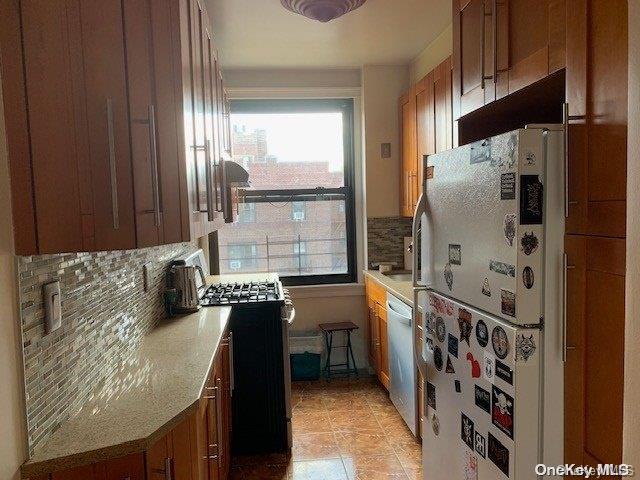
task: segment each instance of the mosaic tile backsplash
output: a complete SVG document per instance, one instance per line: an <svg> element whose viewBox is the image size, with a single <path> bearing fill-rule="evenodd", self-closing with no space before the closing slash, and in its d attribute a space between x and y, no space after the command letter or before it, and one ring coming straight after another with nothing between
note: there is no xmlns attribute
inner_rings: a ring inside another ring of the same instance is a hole
<svg viewBox="0 0 640 480"><path fill-rule="evenodd" d="M408 237L412 235L412 219L403 217L379 217L379 218L367 218L368 246L368 265L377 264L380 262L396 262L398 269L402 269L404 264L404 237Z"/></svg>
<svg viewBox="0 0 640 480"><path fill-rule="evenodd" d="M119 365L127 360L145 334L151 330L164 315L162 293L164 289L166 266L171 259L195 250L195 246L189 243L177 244L136 250L19 257L18 262L28 438L30 452L49 437L62 423L80 409L90 398L99 385L107 384ZM45 335L42 285L54 279L60 279L62 303L62 327L49 334ZM148 292L144 291L142 271L146 263L148 267Z"/></svg>

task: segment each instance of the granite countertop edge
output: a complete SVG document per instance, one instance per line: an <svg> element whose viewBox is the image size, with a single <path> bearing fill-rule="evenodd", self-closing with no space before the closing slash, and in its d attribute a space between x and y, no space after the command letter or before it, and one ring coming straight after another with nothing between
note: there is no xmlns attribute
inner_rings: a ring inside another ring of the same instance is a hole
<svg viewBox="0 0 640 480"><path fill-rule="evenodd" d="M144 338L134 355L144 360L145 352L150 355L148 360L153 361L153 356L158 354L158 345L163 345L169 338L175 343L175 332L173 328L162 328L163 324L184 322L189 325L184 331L184 342L202 326L202 322L211 322L207 333L210 349L206 352L207 364L202 377L191 384L188 404L183 403L175 411L165 415L154 423L161 425L149 432L138 435L133 430L130 438L117 440L112 443L102 438L99 448L91 448L81 451L77 449L66 454L58 454L65 427L75 416L64 422L54 435L39 448L37 447L32 458L26 461L21 468L22 478L37 477L58 471L87 465L142 452L148 449L177 425L195 411L203 392L231 314L231 307L202 307L197 313L169 319L161 320L159 325ZM112 409L114 418L117 418L118 398L104 410ZM153 415L153 404L150 402L148 414ZM92 419L90 414L85 414L88 420ZM131 401L129 394L124 397ZM53 449L56 454L48 454ZM135 395L135 387L131 392ZM56 433L61 432L56 438ZM166 398L168 404L170 399Z"/></svg>
<svg viewBox="0 0 640 480"><path fill-rule="evenodd" d="M376 270L363 270L364 274L383 286L386 290L411 307L413 307L414 300L413 299L413 290L412 283L408 281L403 281L395 280L386 275L383 274Z"/></svg>

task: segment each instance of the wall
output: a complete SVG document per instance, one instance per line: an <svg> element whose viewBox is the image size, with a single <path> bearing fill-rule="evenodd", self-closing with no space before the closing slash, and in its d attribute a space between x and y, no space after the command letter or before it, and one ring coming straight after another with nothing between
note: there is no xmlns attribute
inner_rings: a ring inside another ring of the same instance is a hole
<svg viewBox="0 0 640 480"><path fill-rule="evenodd" d="M638 211L640 204L640 138L636 135L628 135L627 191L626 290L625 339L625 382L623 436L623 461L635 466L636 470L640 469L640 379L636 369L640 361L640 345L637 340L640 336L640 263L640 252L637 247L640 242L640 216ZM629 59L628 132L636 132L640 130L640 57L637 52L640 51L640 2L631 0L628 4L629 26Z"/></svg>
<svg viewBox="0 0 640 480"><path fill-rule="evenodd" d="M408 89L408 66L377 66L369 65L362 68L362 87L366 176L366 197L367 217L397 217L400 213L400 159L398 97ZM381 143L391 143L391 158L381 158Z"/></svg>
<svg viewBox="0 0 640 480"><path fill-rule="evenodd" d="M0 80L0 386L0 410L2 417L0 424L0 480L17 480L19 476L19 467L26 458L25 447L22 375L22 358L19 347L20 341L19 319L17 309L16 279L13 249L13 234L7 152L1 84Z"/></svg>
<svg viewBox="0 0 640 480"><path fill-rule="evenodd" d="M453 36L452 23L446 29L419 53L411 63L410 68L410 77L411 83L415 83L422 79L428 72L432 70L446 58L452 54L453 42Z"/></svg>
<svg viewBox="0 0 640 480"><path fill-rule="evenodd" d="M195 250L190 242L137 250L19 257L18 266L29 450L33 450L50 436L61 424L82 407L101 384L108 385L118 367L135 349L144 335L150 331L165 314L163 300L166 267L172 258ZM44 324L45 311L42 296L43 284L56 279L60 281L62 304L62 327L47 335ZM148 268L148 291L144 292L142 271L145 264Z"/></svg>
<svg viewBox="0 0 640 480"><path fill-rule="evenodd" d="M356 88L361 86L360 69L337 69L230 69L224 71L225 82L227 86L236 89L281 88L302 87L331 88Z"/></svg>

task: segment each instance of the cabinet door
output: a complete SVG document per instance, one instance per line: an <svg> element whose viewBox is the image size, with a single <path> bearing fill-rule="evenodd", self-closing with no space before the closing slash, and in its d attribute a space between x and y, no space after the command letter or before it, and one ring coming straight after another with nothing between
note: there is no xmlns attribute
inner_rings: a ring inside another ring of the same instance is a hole
<svg viewBox="0 0 640 480"><path fill-rule="evenodd" d="M144 458L143 454L135 454L107 461L103 463L105 473L104 480L145 480L145 473Z"/></svg>
<svg viewBox="0 0 640 480"><path fill-rule="evenodd" d="M624 359L625 243L623 239L566 235L565 248L569 267L567 271L567 343L568 347L565 371L565 461L572 463L587 464L605 463L616 464L622 461L622 434Z"/></svg>
<svg viewBox="0 0 640 480"><path fill-rule="evenodd" d="M455 100L455 110L454 114L456 119L482 106L495 97L493 81L489 73L493 71L492 38L492 19L490 2L483 0L453 0L453 66L454 70L453 85Z"/></svg>
<svg viewBox="0 0 640 480"><path fill-rule="evenodd" d="M169 0L145 0L137 2L124 2L128 87L136 220L137 243L139 247L179 242L188 239L188 235L184 236L181 211L181 182L184 177L180 172L184 156L179 144L176 111L174 62L171 26L172 18Z"/></svg>
<svg viewBox="0 0 640 480"><path fill-rule="evenodd" d="M627 74L627 2L620 0L605 2L582 0L567 0L567 50L566 91L570 118L568 132L569 158L569 217L567 221L567 232L572 233L624 238L626 230L627 96L628 85Z"/></svg>
<svg viewBox="0 0 640 480"><path fill-rule="evenodd" d="M219 415L221 395L218 383L220 368L220 358L218 355L214 362L213 372L208 382L206 397L207 397L207 452L209 472L209 480L216 480L220 479L220 415Z"/></svg>
<svg viewBox="0 0 640 480"><path fill-rule="evenodd" d="M377 304L377 314L379 322L379 332L380 370L379 377L382 384L389 390L389 368L388 345L387 322L387 316L386 305Z"/></svg>
<svg viewBox="0 0 640 480"><path fill-rule="evenodd" d="M97 2L80 0L84 77L86 89L86 109L91 167L91 188L94 208L93 223L96 250L132 249L136 247L133 190L131 167L130 139L125 59L122 3L116 2Z"/></svg>
<svg viewBox="0 0 640 480"><path fill-rule="evenodd" d="M418 182L418 194L422 193L423 181L424 183L423 160L425 155L429 155L436 152L435 145L435 118L434 95L434 72L430 72L417 84L416 91L416 125L418 174L417 178Z"/></svg>
<svg viewBox="0 0 640 480"><path fill-rule="evenodd" d="M452 148L453 144L452 100L452 87L451 58L447 58L440 64L436 68L433 73L434 85L434 98L435 152L439 153Z"/></svg>
<svg viewBox="0 0 640 480"><path fill-rule="evenodd" d="M209 480L210 476L209 444L208 437L209 424L208 423L209 399L202 398L199 403L193 422L195 439L195 449L196 464L194 477L198 480ZM210 395L206 392L205 397Z"/></svg>
<svg viewBox="0 0 640 480"><path fill-rule="evenodd" d="M220 396L219 409L218 413L220 417L219 425L221 430L219 434L219 442L220 460L219 464L220 470L220 478L225 479L229 476L231 461L231 453L230 449L231 441L231 381L230 370L231 366L230 353L230 337L226 336L220 346L220 369L219 386Z"/></svg>
<svg viewBox="0 0 640 480"><path fill-rule="evenodd" d="M399 101L400 124L401 136L401 178L400 183L401 205L401 215L408 217L413 216L413 206L417 198L417 152L416 129L416 98L414 92L411 91L407 94L402 96Z"/></svg>
<svg viewBox="0 0 640 480"><path fill-rule="evenodd" d="M24 71L25 105L28 115L23 124L17 126L26 136L22 163L31 165L31 172L22 172L25 183L32 187L35 204L35 216L34 235L37 231L37 247L34 243L26 254L55 253L66 251L80 251L84 248L92 248L94 239L90 187L80 191L81 180L90 180L89 159L86 118L84 114L85 94L82 78L76 77L83 69L81 41L80 7L76 4L65 5L63 1L34 1L20 2L20 12L15 12L17 36L21 25ZM5 102L22 79L12 78L4 73ZM3 61L7 50L20 51L19 38L11 46L3 44ZM7 118L7 133L18 133L11 119ZM13 150L12 155L12 171L16 165L19 150ZM87 241L83 237L83 220L87 222ZM30 224L22 219L15 223L21 226ZM13 146L14 135L8 137L9 147ZM12 180L14 190L18 187L15 176ZM9 114L9 104L5 103L5 112ZM103 135L106 141L107 131L103 128Z"/></svg>
<svg viewBox="0 0 640 480"><path fill-rule="evenodd" d="M368 310L369 344L369 363L376 373L379 372L380 365L379 344L379 323L377 313L377 309L375 301L368 296L367 298Z"/></svg>

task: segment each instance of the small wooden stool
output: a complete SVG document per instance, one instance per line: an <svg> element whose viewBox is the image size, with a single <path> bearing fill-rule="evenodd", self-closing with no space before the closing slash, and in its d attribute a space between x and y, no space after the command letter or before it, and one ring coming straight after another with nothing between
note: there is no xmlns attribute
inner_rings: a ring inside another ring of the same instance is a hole
<svg viewBox="0 0 640 480"><path fill-rule="evenodd" d="M323 333L327 349L327 358L324 370L328 379L333 375L349 375L353 373L358 377L358 371L352 349L351 338L351 332L360 328L352 322L336 322L334 323L323 323L318 326ZM346 363L331 364L331 354L333 348L342 348L346 349ZM346 332L346 344L339 346L333 346L333 332ZM332 367L347 367L334 371L332 371ZM350 364L350 355L353 364L352 368Z"/></svg>

